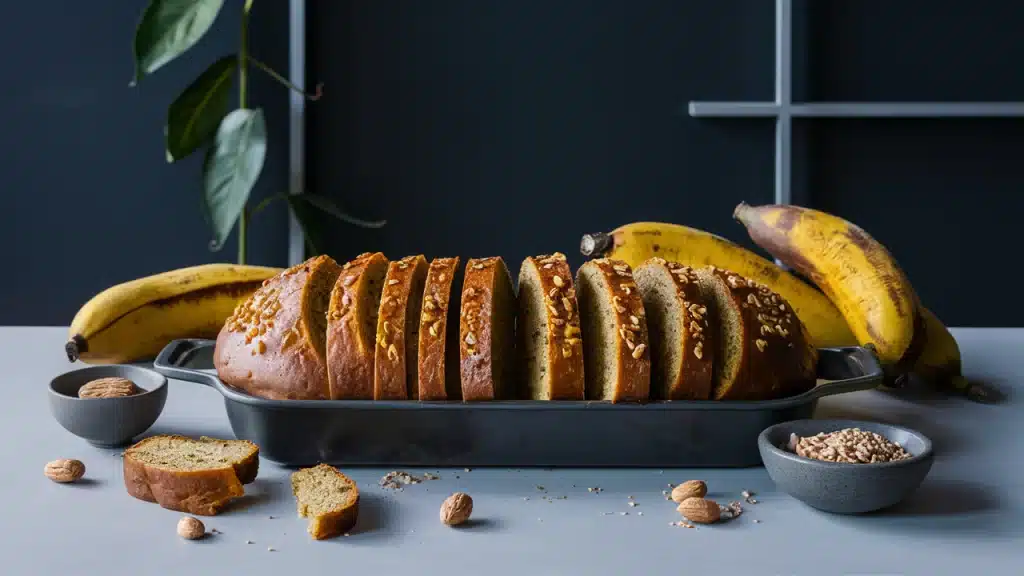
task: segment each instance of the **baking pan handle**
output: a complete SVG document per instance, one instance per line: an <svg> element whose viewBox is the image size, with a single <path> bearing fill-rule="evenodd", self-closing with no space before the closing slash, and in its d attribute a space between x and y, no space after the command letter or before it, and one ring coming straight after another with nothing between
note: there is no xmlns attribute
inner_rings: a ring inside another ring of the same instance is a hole
<svg viewBox="0 0 1024 576"><path fill-rule="evenodd" d="M859 347L836 348L822 349L819 356L818 377L833 381L818 385L806 394L814 398L818 398L826 396L875 388L883 382L883 369L875 353L868 348Z"/></svg>
<svg viewBox="0 0 1024 576"><path fill-rule="evenodd" d="M172 341L165 346L154 361L154 370L168 377L215 387L216 376L197 369L184 367L191 357L198 352L214 347L215 341L206 339L180 339Z"/></svg>

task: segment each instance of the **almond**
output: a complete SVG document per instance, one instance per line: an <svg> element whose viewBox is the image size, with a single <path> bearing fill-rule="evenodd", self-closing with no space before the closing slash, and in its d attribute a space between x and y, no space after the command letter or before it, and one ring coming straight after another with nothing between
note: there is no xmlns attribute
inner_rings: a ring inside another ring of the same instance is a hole
<svg viewBox="0 0 1024 576"><path fill-rule="evenodd" d="M704 481L696 480L689 480L673 488L671 495L671 499L676 503L680 503L689 498L703 498L707 493L707 487Z"/></svg>
<svg viewBox="0 0 1024 576"><path fill-rule="evenodd" d="M720 509L718 504L712 500L696 497L691 497L681 502L677 509L683 516L692 522L706 524L716 523L720 518Z"/></svg>

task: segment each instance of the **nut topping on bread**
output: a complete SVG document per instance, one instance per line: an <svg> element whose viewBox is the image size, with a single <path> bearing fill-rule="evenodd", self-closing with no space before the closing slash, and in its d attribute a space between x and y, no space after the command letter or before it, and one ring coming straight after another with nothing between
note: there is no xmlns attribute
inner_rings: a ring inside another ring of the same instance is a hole
<svg viewBox="0 0 1024 576"><path fill-rule="evenodd" d="M464 277L460 311L459 342L462 397L467 401L509 399L515 396L514 384L516 359L515 340L515 292L507 267L500 257L468 260Z"/></svg>
<svg viewBox="0 0 1024 576"><path fill-rule="evenodd" d="M423 299L423 291L428 265L423 255L414 255L389 264L379 310L376 340L378 344L375 355L374 388L374 398L394 400L417 399L418 339Z"/></svg>

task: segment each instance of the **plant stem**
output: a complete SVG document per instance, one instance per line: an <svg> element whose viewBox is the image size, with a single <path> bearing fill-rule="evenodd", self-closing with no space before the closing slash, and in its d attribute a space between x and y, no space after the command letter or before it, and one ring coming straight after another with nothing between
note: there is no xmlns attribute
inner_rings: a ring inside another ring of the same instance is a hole
<svg viewBox="0 0 1024 576"><path fill-rule="evenodd" d="M247 81L248 25L249 15L254 0L246 0L242 10L240 36L239 81L239 107L243 109L247 108ZM243 205L238 224L238 265L246 265L247 249L247 229L248 211L247 206Z"/></svg>
<svg viewBox="0 0 1024 576"><path fill-rule="evenodd" d="M268 65L251 56L245 55L244 58L266 73L279 83L292 90L303 95L306 98L313 101L318 100L322 95L322 83L318 84L312 93L306 91L292 83L274 70Z"/></svg>

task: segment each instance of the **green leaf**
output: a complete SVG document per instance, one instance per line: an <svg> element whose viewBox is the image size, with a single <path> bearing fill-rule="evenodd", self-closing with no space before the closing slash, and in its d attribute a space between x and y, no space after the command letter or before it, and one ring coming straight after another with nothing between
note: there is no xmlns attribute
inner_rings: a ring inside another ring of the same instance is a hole
<svg viewBox="0 0 1024 576"><path fill-rule="evenodd" d="M131 84L135 85L145 74L151 74L195 45L209 29L216 18L223 4L223 0L151 0L137 25L134 39L135 75Z"/></svg>
<svg viewBox="0 0 1024 576"><path fill-rule="evenodd" d="M237 56L231 55L222 58L213 63L180 94L168 108L165 130L167 159L171 162L184 158L210 141L228 110L231 82L232 77L238 66Z"/></svg>
<svg viewBox="0 0 1024 576"><path fill-rule="evenodd" d="M262 109L236 109L223 118L217 131L214 143L207 152L203 170L205 207L214 235L211 245L215 250L221 247L234 226L249 197L251 191L261 172L266 154L266 129Z"/></svg>
<svg viewBox="0 0 1024 576"><path fill-rule="evenodd" d="M358 226L368 228L381 228L386 224L386 220L369 221L354 217L344 212L333 203L330 199L320 196L302 193L291 197L298 201L306 203L315 208L342 221Z"/></svg>

